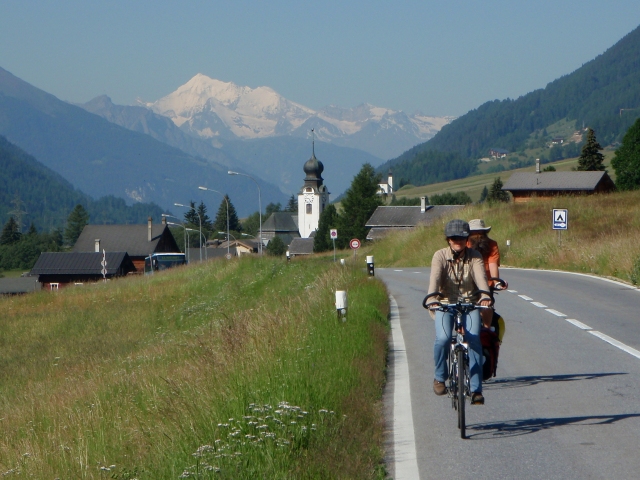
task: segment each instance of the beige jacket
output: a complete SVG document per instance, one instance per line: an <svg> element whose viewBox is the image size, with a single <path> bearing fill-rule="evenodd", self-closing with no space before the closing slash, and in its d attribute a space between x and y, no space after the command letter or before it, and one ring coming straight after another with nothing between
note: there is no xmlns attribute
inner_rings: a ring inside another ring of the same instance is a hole
<svg viewBox="0 0 640 480"><path fill-rule="evenodd" d="M467 248L462 256L458 260L454 260L452 251L449 246L435 252L432 261L428 293L440 292L440 297L431 297L428 302L438 300L444 303L454 303L461 299L469 299L474 302L478 302L484 299L490 299L490 296L484 293L479 295L476 290L489 291L485 271L483 259L480 253L473 249Z"/></svg>

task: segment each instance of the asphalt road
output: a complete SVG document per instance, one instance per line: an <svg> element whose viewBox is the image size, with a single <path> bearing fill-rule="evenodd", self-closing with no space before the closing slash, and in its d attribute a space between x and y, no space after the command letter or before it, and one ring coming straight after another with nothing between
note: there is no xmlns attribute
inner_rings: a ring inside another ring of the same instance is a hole
<svg viewBox="0 0 640 480"><path fill-rule="evenodd" d="M501 274L509 283L509 292L501 292L496 299L497 310L506 320L506 332L500 354L497 377L484 384L485 406L467 406L467 440L459 438L456 415L448 397L436 397L432 391L434 323L420 304L428 287L429 268L386 269L377 268L376 276L382 279L398 305L399 323L392 329L395 340L401 330L404 345L392 342L390 372L385 401L388 430L386 448L389 472L395 479L514 479L589 479L640 478L640 290L594 277L559 272L501 269ZM402 379L402 371L408 372L408 379Z"/></svg>

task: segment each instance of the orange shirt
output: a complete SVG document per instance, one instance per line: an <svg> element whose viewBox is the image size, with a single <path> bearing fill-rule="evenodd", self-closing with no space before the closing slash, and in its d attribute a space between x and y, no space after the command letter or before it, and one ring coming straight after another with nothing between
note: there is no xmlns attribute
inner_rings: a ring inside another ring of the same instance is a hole
<svg viewBox="0 0 640 480"><path fill-rule="evenodd" d="M488 255L483 255L483 259L488 285L493 288L495 281L490 280L491 276L489 265L490 263L494 263L500 266L500 255L498 246L497 242L491 239L487 239L489 240L490 249ZM466 247L471 248L468 242Z"/></svg>

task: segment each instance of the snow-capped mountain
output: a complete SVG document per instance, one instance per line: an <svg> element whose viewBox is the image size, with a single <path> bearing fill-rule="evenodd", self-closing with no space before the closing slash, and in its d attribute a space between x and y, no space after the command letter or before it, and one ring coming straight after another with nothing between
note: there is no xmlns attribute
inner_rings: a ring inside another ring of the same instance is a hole
<svg viewBox="0 0 640 480"><path fill-rule="evenodd" d="M335 106L330 106L317 111L286 99L269 87L260 87L253 89L214 79L202 74L198 74L171 94L156 101L143 104L156 113L170 118L178 127L195 136L212 141L215 146L223 146L226 140L255 139L287 135L307 137L313 127L317 139L342 146L361 149L382 159L388 159L399 155L413 146L428 140L454 117L431 117L420 114L409 115L401 111L396 111L367 104L348 109Z"/></svg>

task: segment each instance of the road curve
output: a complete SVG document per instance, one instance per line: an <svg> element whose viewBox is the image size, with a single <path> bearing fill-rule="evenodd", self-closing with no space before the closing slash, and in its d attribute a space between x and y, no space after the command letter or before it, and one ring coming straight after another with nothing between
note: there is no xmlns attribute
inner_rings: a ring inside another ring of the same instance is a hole
<svg viewBox="0 0 640 480"><path fill-rule="evenodd" d="M433 395L433 344L435 335L433 322L420 305L428 286L429 268L380 269L375 274L384 281L397 306L394 331L391 343L389 382L385 393L385 408L389 434L386 445L389 473L397 480L406 479L457 478L462 479L563 478L599 479L640 478L640 291L622 284L590 276L560 272L513 269L501 269L502 276L508 281L510 290L499 294L496 307L506 320L506 333L501 351L497 377L484 384L486 405L467 407L467 440L460 440L450 399ZM408 371L408 381L395 377L402 370ZM395 339L399 334L404 342L404 352ZM411 423L412 435L407 431L407 423Z"/></svg>

